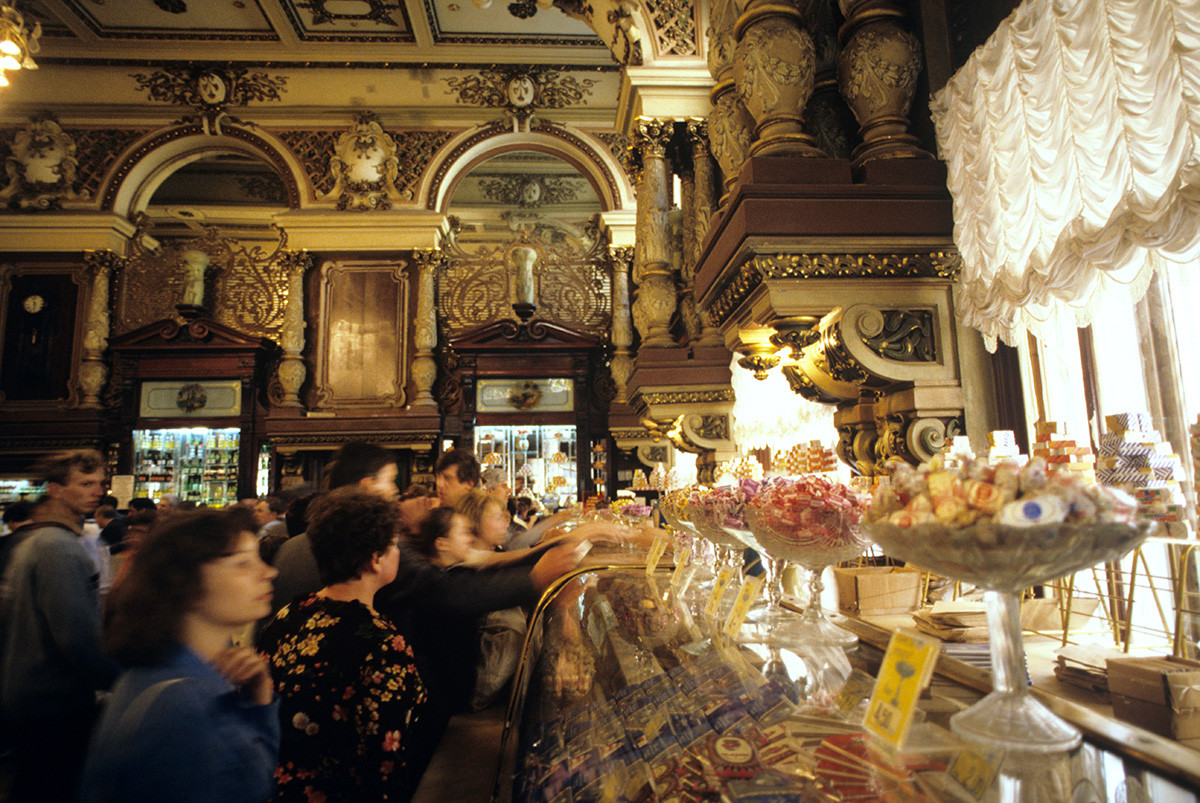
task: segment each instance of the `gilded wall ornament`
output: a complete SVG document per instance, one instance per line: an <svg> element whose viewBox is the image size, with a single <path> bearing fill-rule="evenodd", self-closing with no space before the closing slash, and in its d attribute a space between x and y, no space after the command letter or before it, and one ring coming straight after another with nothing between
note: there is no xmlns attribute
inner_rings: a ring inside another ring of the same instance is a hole
<svg viewBox="0 0 1200 803"><path fill-rule="evenodd" d="M0 200L15 208L31 210L59 209L64 200L86 200L88 194L75 191L77 161L75 141L59 125L55 116L47 111L34 116L26 127L16 132L8 144L8 154L5 159L5 167L8 183L0 192Z"/></svg>
<svg viewBox="0 0 1200 803"><path fill-rule="evenodd" d="M647 405L667 405L687 403L728 402L736 401L731 387L720 389L664 392L653 392L641 394L641 398Z"/></svg>
<svg viewBox="0 0 1200 803"><path fill-rule="evenodd" d="M504 109L516 119L523 121L540 109L560 109L578 105L586 105L586 98L597 81L589 78L580 79L557 71L536 68L508 67L481 70L478 74L447 78L448 94L457 94L459 103L493 108Z"/></svg>
<svg viewBox="0 0 1200 803"><path fill-rule="evenodd" d="M687 0L642 0L653 22L653 30L657 44L656 50L659 55L690 56L696 54L696 24L695 15L700 6Z"/></svg>
<svg viewBox="0 0 1200 803"><path fill-rule="evenodd" d="M896 278L925 277L954 280L961 270L961 257L955 250L923 253L899 254L788 254L764 255L755 257L725 279L725 284L707 309L714 326L721 326L729 315L766 279L847 278Z"/></svg>
<svg viewBox="0 0 1200 803"><path fill-rule="evenodd" d="M242 121L229 115L229 109L243 107L252 102L280 101L288 78L284 76L272 76L263 71L250 71L247 67L233 64L218 66L210 64L167 64L149 73L135 73L130 75L137 83L137 89L147 91L150 100L188 107L196 111L206 133L221 134L221 124L225 119L238 124Z"/></svg>
<svg viewBox="0 0 1200 803"><path fill-rule="evenodd" d="M567 324L577 330L599 334L607 331L612 319L611 298L612 278L608 260L608 244L595 218L586 226L583 239L569 228L548 218L521 221L509 242L466 250L458 240L461 222L451 217L449 231L440 248L446 265L437 275L438 314L453 335L484 324L513 318L513 304L522 301L518 270L522 263L516 251L532 250L535 254L536 275L530 288L535 295L538 317Z"/></svg>
<svg viewBox="0 0 1200 803"><path fill-rule="evenodd" d="M307 256L286 250L286 233L279 231L279 241L267 249L258 244L247 244L225 236L217 228L208 228L203 236L189 240L164 242L152 251L143 245L144 235L150 233L148 219L140 213L134 221L140 229L131 241L130 253L122 272L116 299L117 319L113 326L114 332L123 333L174 315L185 285L184 254L193 250L208 256L208 268L205 272L202 299L206 299L216 321L239 331L280 342L283 335L285 310L289 299L289 273L294 265L305 261Z"/></svg>
<svg viewBox="0 0 1200 803"><path fill-rule="evenodd" d="M396 186L399 162L395 141L383 129L376 115L368 112L359 115L351 129L339 137L330 160L330 169L334 178L334 185L322 200L336 200L338 210L390 209L393 202L412 198L412 192L401 193Z"/></svg>
<svg viewBox="0 0 1200 803"><path fill-rule="evenodd" d="M348 5L342 2L326 0L309 0L305 2L295 2L297 7L311 10L313 24L317 25L345 21L364 21L399 27L400 23L394 19L393 13L402 13L401 3L384 0L358 0L358 5L365 5L366 8L355 13L347 13L347 9L354 9L354 4Z"/></svg>
<svg viewBox="0 0 1200 803"><path fill-rule="evenodd" d="M904 362L932 362L936 360L936 343L933 330L933 314L928 310L881 310L875 315L865 315L859 318L858 327L864 344L881 357Z"/></svg>
<svg viewBox="0 0 1200 803"><path fill-rule="evenodd" d="M499 176L495 178L485 178L480 181L480 189L488 199L507 206L518 206L524 208L536 208L547 205L575 202L580 190L587 186L584 179L522 174Z"/></svg>

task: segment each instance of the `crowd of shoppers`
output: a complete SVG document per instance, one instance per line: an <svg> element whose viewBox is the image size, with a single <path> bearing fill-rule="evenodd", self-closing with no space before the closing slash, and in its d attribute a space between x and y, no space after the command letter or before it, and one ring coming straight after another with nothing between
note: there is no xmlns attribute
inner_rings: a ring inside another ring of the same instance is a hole
<svg viewBox="0 0 1200 803"><path fill-rule="evenodd" d="M435 465L436 490L414 485L400 493L395 455L374 443L350 442L340 449L326 470L324 488L238 503L225 510L205 509L174 498L132 501L124 513L104 491L103 456L88 449L50 456L40 468L45 490L40 499L6 508L0 552L0 745L16 752L12 801L137 801L406 800L411 797L453 714L470 706L488 643L488 614L520 623L545 588L578 563L586 537L605 537L601 530L530 539L530 521L509 509L506 486L485 491L478 461L469 450L448 450ZM104 597L97 553L117 567ZM514 533L535 547L507 550Z"/></svg>

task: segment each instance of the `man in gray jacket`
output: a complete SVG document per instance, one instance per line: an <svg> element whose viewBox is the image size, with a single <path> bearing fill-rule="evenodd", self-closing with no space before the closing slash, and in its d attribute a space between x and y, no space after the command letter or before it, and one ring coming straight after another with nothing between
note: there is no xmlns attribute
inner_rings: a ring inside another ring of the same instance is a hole
<svg viewBox="0 0 1200 803"><path fill-rule="evenodd" d="M102 650L97 568L80 542L83 518L95 509L103 490L105 459L93 450L78 450L49 456L39 466L40 476L46 481L45 496L26 537L16 546L5 575L5 598L0 600L0 695L5 725L18 754L10 801L74 801L91 728L97 715L96 691L109 688L119 668Z"/></svg>

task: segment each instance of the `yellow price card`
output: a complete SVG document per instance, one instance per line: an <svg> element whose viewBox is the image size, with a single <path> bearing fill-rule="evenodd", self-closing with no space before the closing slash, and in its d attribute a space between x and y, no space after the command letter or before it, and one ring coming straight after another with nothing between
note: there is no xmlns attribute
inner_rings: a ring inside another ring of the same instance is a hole
<svg viewBox="0 0 1200 803"><path fill-rule="evenodd" d="M746 576L739 590L738 595L723 627L723 632L731 638L736 636L750 608L759 595L765 583L765 574L756 576Z"/></svg>
<svg viewBox="0 0 1200 803"><path fill-rule="evenodd" d="M1004 751L1000 750L979 751L973 748L967 747L957 754L948 766L948 773L956 781L976 800L981 800L992 786L1005 755Z"/></svg>
<svg viewBox="0 0 1200 803"><path fill-rule="evenodd" d="M706 604L704 614L711 619L716 617L719 610L720 603L727 589L734 578L735 574L734 570L727 566L723 566L719 571L714 583L711 596Z"/></svg>
<svg viewBox="0 0 1200 803"><path fill-rule="evenodd" d="M646 568L646 574L649 575L653 574L668 544L668 538L665 533L659 531L655 536L647 557Z"/></svg>
<svg viewBox="0 0 1200 803"><path fill-rule="evenodd" d="M697 565L690 560L691 554L691 546L686 543L677 548L675 558L675 568L671 580L671 587L677 595L682 596L687 590L697 570Z"/></svg>
<svg viewBox="0 0 1200 803"><path fill-rule="evenodd" d="M898 748L902 747L913 720L920 694L932 675L940 649L940 642L910 630L902 629L893 633L883 660L868 706L864 727L870 732Z"/></svg>

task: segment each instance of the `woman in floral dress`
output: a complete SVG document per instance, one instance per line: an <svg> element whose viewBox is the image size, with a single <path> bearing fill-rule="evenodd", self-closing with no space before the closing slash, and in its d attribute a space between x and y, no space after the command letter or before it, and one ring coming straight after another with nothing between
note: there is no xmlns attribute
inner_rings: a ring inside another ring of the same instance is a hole
<svg viewBox="0 0 1200 803"><path fill-rule="evenodd" d="M330 492L314 502L309 511L308 537L325 587L315 594L286 606L264 629L258 644L270 660L281 702L281 743L275 801L408 800L414 791L420 770L410 758L426 704L427 692L414 662L412 651L392 622L373 609L374 592L394 579L397 572L397 511L393 502L350 485Z"/></svg>

